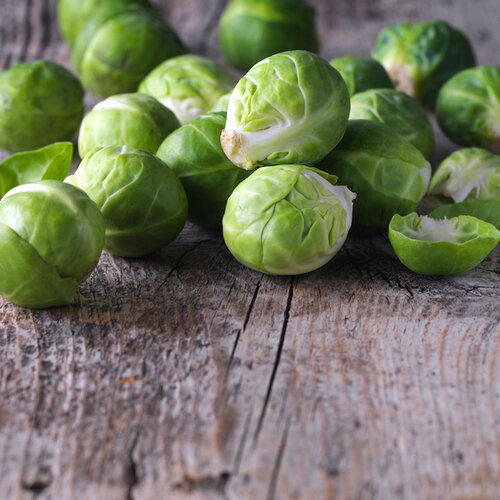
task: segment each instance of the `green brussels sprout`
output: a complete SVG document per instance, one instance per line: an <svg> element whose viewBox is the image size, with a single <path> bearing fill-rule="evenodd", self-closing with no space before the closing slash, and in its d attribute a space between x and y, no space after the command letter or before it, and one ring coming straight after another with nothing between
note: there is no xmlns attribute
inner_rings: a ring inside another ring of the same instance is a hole
<svg viewBox="0 0 500 500"><path fill-rule="evenodd" d="M110 146L87 154L69 182L85 191L101 210L106 224L105 250L113 254L128 257L139 257L153 252L170 243L181 231L185 223L187 212L187 199L182 185L173 171L158 158L147 152L127 146Z"/></svg>
<svg viewBox="0 0 500 500"><path fill-rule="evenodd" d="M229 198L223 219L223 236L228 249L238 261L254 270L273 275L291 275L309 272L326 264L338 251L346 239L352 221L352 201L356 196L344 186L333 186L336 178L316 169L299 165L281 165L260 168L238 185Z"/></svg>
<svg viewBox="0 0 500 500"><path fill-rule="evenodd" d="M72 47L80 31L98 7L103 5L103 0L59 0L57 13L59 25L63 39ZM105 5L115 5L124 8L132 4L138 4L147 7L151 6L147 0L105 0Z"/></svg>
<svg viewBox="0 0 500 500"><path fill-rule="evenodd" d="M342 76L347 86L350 96L370 89L381 88L394 88L392 81L382 65L377 61L373 59L355 56L347 56L340 58L333 59L329 62Z"/></svg>
<svg viewBox="0 0 500 500"><path fill-rule="evenodd" d="M372 57L381 62L392 79L397 90L404 92L417 100L427 108L433 108L440 88L449 79L455 74L465 69L475 65L475 58L467 38L459 31L440 21L432 21L413 24L403 23L385 27L379 34Z"/></svg>
<svg viewBox="0 0 500 500"><path fill-rule="evenodd" d="M453 218L462 215L470 215L494 225L500 230L500 199L490 198L475 198L461 202L439 206L430 213L429 217L436 219Z"/></svg>
<svg viewBox="0 0 500 500"><path fill-rule="evenodd" d="M431 180L428 191L429 194L441 194L447 197L451 197L456 203L472 198L500 198L500 157L480 148L467 148L454 152L442 161L435 172Z"/></svg>
<svg viewBox="0 0 500 500"><path fill-rule="evenodd" d="M222 148L232 163L242 168L250 170L260 166L283 164L293 164L314 165L336 146L345 132L350 108L350 100L347 88L339 72L317 55L304 51L291 51L272 56L256 64L237 84L231 96L228 109L226 126L221 135Z"/></svg>
<svg viewBox="0 0 500 500"><path fill-rule="evenodd" d="M492 251L500 240L500 231L493 225L471 216L461 216L449 219L436 220L426 216L419 217L415 212L403 217L397 214L391 220L389 226L389 238L392 246L400 261L411 270L419 274L434 275L448 275L462 273L476 266Z"/></svg>
<svg viewBox="0 0 500 500"><path fill-rule="evenodd" d="M158 150L157 155L163 161L177 174L185 189L188 200L188 219L200 225L208 227L216 227L220 226L226 203L228 198L234 189L242 180L248 176L248 172L233 165L227 158L222 150L220 143L220 135L226 121L226 113L222 112L205 114L183 126L167 137Z"/></svg>
<svg viewBox="0 0 500 500"><path fill-rule="evenodd" d="M232 0L223 13L220 21L219 32L219 40L222 53L227 62L241 71L247 71L255 64L265 58L277 53L289 50L300 49L317 52L319 48L314 19L315 15L314 9L302 0Z"/></svg>
<svg viewBox="0 0 500 500"><path fill-rule="evenodd" d="M32 183L43 180L56 180L63 181L68 174L71 166L73 151L73 144L69 142L63 142L50 145L37 150L17 153L0 163L0 199L10 190L19 185L24 184Z"/></svg>
<svg viewBox="0 0 500 500"><path fill-rule="evenodd" d="M84 110L83 98L84 92L79 80L65 68L52 62L42 60L18 64L0 74L0 148L13 152L35 149L59 141L70 140L81 122Z"/></svg>
<svg viewBox="0 0 500 500"><path fill-rule="evenodd" d="M81 159L93 149L108 146L114 146L126 145L145 150L154 154L164 139L180 125L174 113L150 96L138 93L115 95L97 104L93 109L84 119L80 129L78 146Z"/></svg>
<svg viewBox="0 0 500 500"><path fill-rule="evenodd" d="M374 232L386 229L391 217L396 213L406 214L414 210L425 195L431 174L431 167L420 151L400 137L398 133L388 126L377 122L365 120L350 120L345 135L339 144L317 167L329 173L337 175L340 183L346 185L358 195L354 208L353 227L359 232Z"/></svg>
<svg viewBox="0 0 500 500"><path fill-rule="evenodd" d="M391 89L373 89L354 95L351 99L351 106L350 119L363 119L377 121L385 124L396 130L401 137L421 151L426 159L430 159L434 150L434 135L432 126L426 112L416 100L401 92Z"/></svg>
<svg viewBox="0 0 500 500"><path fill-rule="evenodd" d="M232 90L225 94L224 94L219 98L211 109L210 112L218 112L222 111L227 113L228 106L229 102L232 92Z"/></svg>
<svg viewBox="0 0 500 500"><path fill-rule="evenodd" d="M150 11L133 4L128 7L104 4L102 8L98 9L81 30L76 40L72 57L73 63L85 87L95 94L105 97L126 92L135 92L139 84L148 73L164 60L185 53L185 48L171 27Z"/></svg>
<svg viewBox="0 0 500 500"><path fill-rule="evenodd" d="M485 148L495 153L500 153L500 120L499 116L500 104L500 67L488 66L482 66L462 71L449 80L441 89L436 106L436 114L439 126L450 139L457 144L464 146L476 146Z"/></svg>
<svg viewBox="0 0 500 500"><path fill-rule="evenodd" d="M61 181L47 180L15 187L0 200L0 295L23 307L42 308L72 303L79 284L87 279L97 264L104 245L104 220L98 208L83 191Z"/></svg>
<svg viewBox="0 0 500 500"><path fill-rule="evenodd" d="M210 110L221 96L231 90L234 86L234 81L230 74L219 64L207 58L191 54L176 57L164 62L154 69L142 82L139 87L139 92L153 96L175 113L181 124L185 124Z"/></svg>

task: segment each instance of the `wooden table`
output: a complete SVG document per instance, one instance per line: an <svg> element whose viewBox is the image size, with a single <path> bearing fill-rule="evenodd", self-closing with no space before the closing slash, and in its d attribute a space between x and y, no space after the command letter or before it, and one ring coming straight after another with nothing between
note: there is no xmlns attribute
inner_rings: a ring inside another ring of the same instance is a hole
<svg viewBox="0 0 500 500"><path fill-rule="evenodd" d="M297 277L270 277L245 269L231 257L218 233L188 225L179 238L159 255L139 260L104 256L94 275L81 288L74 306L41 311L24 310L0 299L0 497L8 499L370 499L492 499L500 497L500 253L498 249L475 269L457 277L432 278L415 275L404 268L395 257L385 236L350 239L330 264L315 272ZM464 30L473 41L480 63L499 64L500 45L498 0L419 0L360 0L316 1L323 56L329 58L350 53L368 55L380 27L397 21L442 18ZM69 51L60 41L55 15L56 0L0 0L0 68L43 56L69 64ZM224 0L164 0L161 10L193 51L219 58L215 28ZM440 133L435 161L453 149Z"/></svg>

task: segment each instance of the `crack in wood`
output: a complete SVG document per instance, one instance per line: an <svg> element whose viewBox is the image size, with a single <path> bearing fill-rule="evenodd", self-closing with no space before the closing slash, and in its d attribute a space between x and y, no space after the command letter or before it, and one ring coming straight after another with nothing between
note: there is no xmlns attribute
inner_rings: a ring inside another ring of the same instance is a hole
<svg viewBox="0 0 500 500"><path fill-rule="evenodd" d="M234 359L235 354L242 332L245 331L250 318L251 313L255 303L260 287L262 278L259 278L259 280L254 291L253 295L246 313L242 328L239 329L236 335L235 341L234 341L229 360L227 365L226 372L226 379L228 375Z"/></svg>
<svg viewBox="0 0 500 500"><path fill-rule="evenodd" d="M276 356L263 405L257 424L254 436L254 446L256 446L263 423L271 394L276 374L279 366L287 328L290 314L291 306L293 299L293 289L295 278L296 277L292 276L290 282L285 310L284 312L281 332L278 346Z"/></svg>
<svg viewBox="0 0 500 500"><path fill-rule="evenodd" d="M360 277L363 277L363 273L360 267L357 262L352 255L348 247L344 247L344 251L347 256L349 260L353 266L357 271L359 273Z"/></svg>
<svg viewBox="0 0 500 500"><path fill-rule="evenodd" d="M265 500L272 500L275 498L278 475L281 468L283 457L287 442L288 434L291 422L291 416L289 416L286 421L285 426L280 444L273 468L269 484L268 492Z"/></svg>
<svg viewBox="0 0 500 500"><path fill-rule="evenodd" d="M224 496L227 484L231 477L231 473L227 471L223 471L218 475L208 475L197 477L192 477L188 475L184 475L181 481L173 485L173 490L183 490L189 493L199 490L203 491L205 493L208 491L213 491Z"/></svg>
<svg viewBox="0 0 500 500"><path fill-rule="evenodd" d="M235 457L233 464L233 475L238 473L245 445L249 432L250 424L252 416L252 411L251 408L245 420L244 428L242 434L239 441Z"/></svg>
<svg viewBox="0 0 500 500"><path fill-rule="evenodd" d="M126 500L134 500L133 489L139 484L139 480L136 461L134 457L134 453L139 439L140 434L140 430L138 428L134 433L130 442L130 446L127 452L127 463L125 476L126 488Z"/></svg>
<svg viewBox="0 0 500 500"><path fill-rule="evenodd" d="M24 482L24 481L21 483L22 489L28 491L32 493L36 496L42 493L50 486L51 482L52 481L46 481L36 480L32 482Z"/></svg>
<svg viewBox="0 0 500 500"><path fill-rule="evenodd" d="M181 254L176 261L175 261L167 275L161 284L157 287L157 291L159 291L166 283L175 270L176 271L180 263L186 255L192 252L198 247L202 244L206 242L208 240L202 240L197 242L190 248L181 253Z"/></svg>

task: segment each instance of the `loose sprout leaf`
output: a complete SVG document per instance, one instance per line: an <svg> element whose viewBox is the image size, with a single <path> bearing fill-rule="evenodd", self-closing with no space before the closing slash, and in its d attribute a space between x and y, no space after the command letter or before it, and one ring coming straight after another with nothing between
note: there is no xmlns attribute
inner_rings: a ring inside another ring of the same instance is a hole
<svg viewBox="0 0 500 500"><path fill-rule="evenodd" d="M73 145L69 142L61 142L52 144L37 150L18 153L14 154L0 163L0 199L11 189L19 185L50 179L55 180L64 180L68 174L71 166L73 150Z"/></svg>
<svg viewBox="0 0 500 500"><path fill-rule="evenodd" d="M422 274L437 275L445 275L456 274L467 271L481 262L495 247L500 240L500 231L494 226L475 217L465 215L447 219L436 220L426 216L419 217L415 212L403 217L397 214L392 218L389 227L389 239L397 256L404 265L415 272Z"/></svg>

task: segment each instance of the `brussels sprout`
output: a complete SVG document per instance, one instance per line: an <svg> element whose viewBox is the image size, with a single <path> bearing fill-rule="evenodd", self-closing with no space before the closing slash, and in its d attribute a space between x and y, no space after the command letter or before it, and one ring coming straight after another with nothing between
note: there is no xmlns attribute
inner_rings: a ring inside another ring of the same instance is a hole
<svg viewBox="0 0 500 500"><path fill-rule="evenodd" d="M231 96L228 109L226 126L221 135L222 148L233 164L248 170L264 165L293 164L314 165L336 146L344 134L350 110L350 100L347 88L340 74L324 60L314 54L304 51L291 51L272 56L256 64L237 84Z"/></svg>
<svg viewBox="0 0 500 500"><path fill-rule="evenodd" d="M350 119L364 119L376 121L386 124L397 131L401 137L421 151L427 160L432 156L434 149L434 135L432 126L424 110L417 101L403 93L392 89L373 89L354 95L351 100L351 106Z"/></svg>
<svg viewBox="0 0 500 500"><path fill-rule="evenodd" d="M138 257L154 252L174 240L184 226L187 213L187 199L182 185L173 171L159 159L147 152L127 146L118 147L110 146L87 154L71 179L70 183L84 190L102 211L106 225L105 249L112 254L129 257Z"/></svg>
<svg viewBox="0 0 500 500"><path fill-rule="evenodd" d="M475 65L475 58L469 43L465 36L459 31L440 21L434 21L413 24L403 23L386 27L379 34L372 57L382 63L393 81L397 89L415 98L426 107L433 108L439 90L444 83L456 73Z"/></svg>
<svg viewBox="0 0 500 500"><path fill-rule="evenodd" d="M59 0L58 5L58 20L61 33L65 41L72 47L74 44L78 34L85 24L93 14L98 7L102 6L104 0ZM148 0L105 0L105 5L116 5L123 8L132 4L138 4L147 7L150 5Z"/></svg>
<svg viewBox="0 0 500 500"><path fill-rule="evenodd" d="M350 120L344 137L337 147L319 164L318 168L338 176L340 183L346 185L357 194L353 218L354 228L361 232L372 232L386 229L391 217L396 213L406 214L414 210L426 192L431 174L430 164L416 148L404 140L391 128L381 123L365 120Z"/></svg>
<svg viewBox="0 0 500 500"><path fill-rule="evenodd" d="M97 264L104 245L104 220L98 208L85 193L75 187L59 181L47 180L18 186L8 192L0 202L0 294L18 305L33 308L42 308L72 303L78 287L91 273Z"/></svg>
<svg viewBox="0 0 500 500"><path fill-rule="evenodd" d="M154 154L164 139L174 130L180 126L179 122L173 112L164 106L151 96L137 93L133 94L124 94L113 96L97 104L93 109L84 119L81 126L79 136L79 153L81 158L94 149L99 147L126 145L145 150Z"/></svg>
<svg viewBox="0 0 500 500"><path fill-rule="evenodd" d="M381 88L393 88L393 83L382 65L374 59L354 56L346 56L341 58L332 59L330 63L342 76L347 86L350 96L370 89Z"/></svg>
<svg viewBox="0 0 500 500"><path fill-rule="evenodd" d="M83 89L78 79L64 67L48 61L34 61L20 64L0 73L0 148L13 152L35 149L54 142L71 139L79 125L84 112L83 97Z"/></svg>
<svg viewBox="0 0 500 500"><path fill-rule="evenodd" d="M488 66L482 66L462 71L449 80L441 89L436 106L436 113L439 125L448 137L457 144L464 146L476 146L484 148L496 153L500 153L500 67Z"/></svg>
<svg viewBox="0 0 500 500"><path fill-rule="evenodd" d="M233 0L226 8L220 20L219 33L219 38L221 50L224 57L231 65L243 71L247 71L252 66L263 59L277 53L289 50L300 49L317 52L319 47L315 29L314 16L314 9L302 0Z"/></svg>
<svg viewBox="0 0 500 500"><path fill-rule="evenodd" d="M234 86L234 80L226 70L216 62L204 57L193 55L186 55L176 57L164 62L154 69L143 81L139 87L139 91L157 98L160 102L174 111L181 124L185 124L210 110L221 96L231 90Z"/></svg>
<svg viewBox="0 0 500 500"><path fill-rule="evenodd" d="M72 58L73 63L85 86L96 95L109 96L116 94L136 91L139 84L148 73L164 60L185 53L185 48L171 27L148 10L132 4L128 8L104 4L90 19L81 30L75 44Z"/></svg>
<svg viewBox="0 0 500 500"><path fill-rule="evenodd" d="M225 94L224 94L219 98L211 109L210 112L218 112L222 111L227 113L228 106L229 102L232 92L232 90Z"/></svg>
<svg viewBox="0 0 500 500"><path fill-rule="evenodd" d="M204 115L183 126L167 137L158 150L157 155L163 161L177 174L185 189L188 200L188 218L197 224L208 227L218 227L221 223L227 199L238 184L248 176L247 172L235 166L227 159L220 145L220 135L226 120L226 113L221 112Z"/></svg>
<svg viewBox="0 0 500 500"><path fill-rule="evenodd" d="M454 152L441 162L431 180L428 190L429 194L442 194L447 197L451 197L456 203L472 198L500 198L500 157L480 148L467 148Z"/></svg>
<svg viewBox="0 0 500 500"><path fill-rule="evenodd" d="M471 199L458 203L454 203L440 206L433 210L428 216L435 219L451 218L462 215L470 215L496 226L500 231L500 199L490 198L478 198L476 199Z"/></svg>
<svg viewBox="0 0 500 500"><path fill-rule="evenodd" d="M69 142L62 142L53 144L37 150L25 152L17 153L0 163L0 199L10 190L19 185L24 184L32 183L43 180L56 180L63 181L68 174L71 166L73 150L73 145Z"/></svg>
<svg viewBox="0 0 500 500"><path fill-rule="evenodd" d="M351 224L353 193L344 186L333 186L336 178L318 170L299 165L281 165L259 169L238 185L229 198L223 219L223 234L226 245L237 260L252 269L265 273L279 275L289 275L305 273L316 269L327 263L337 252L344 243Z"/></svg>
<svg viewBox="0 0 500 500"><path fill-rule="evenodd" d="M446 275L462 273L472 268L481 262L495 247L500 240L500 232L495 226L471 216L461 216L449 219L436 220L426 216L419 217L415 212L403 217L397 214L393 217L389 225L389 239L397 256L404 265L416 273L431 275Z"/></svg>

